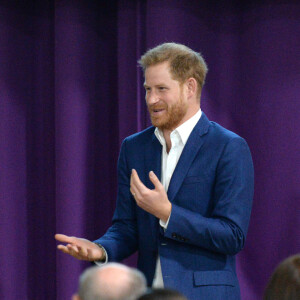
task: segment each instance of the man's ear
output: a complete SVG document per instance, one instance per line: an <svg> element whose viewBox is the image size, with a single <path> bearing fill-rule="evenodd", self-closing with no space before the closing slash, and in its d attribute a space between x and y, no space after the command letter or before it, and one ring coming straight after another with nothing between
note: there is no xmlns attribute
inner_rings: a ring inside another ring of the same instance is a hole
<svg viewBox="0 0 300 300"><path fill-rule="evenodd" d="M73 294L72 299L73 300L81 300L81 299L78 294Z"/></svg>
<svg viewBox="0 0 300 300"><path fill-rule="evenodd" d="M188 93L188 97L190 97L194 96L197 92L197 80L196 82L195 78L191 77L192 78L187 79L186 84Z"/></svg>

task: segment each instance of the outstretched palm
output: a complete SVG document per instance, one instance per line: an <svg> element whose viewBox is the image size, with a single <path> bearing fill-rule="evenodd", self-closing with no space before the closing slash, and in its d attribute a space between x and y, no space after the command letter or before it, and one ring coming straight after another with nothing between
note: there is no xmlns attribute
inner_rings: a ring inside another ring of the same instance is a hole
<svg viewBox="0 0 300 300"><path fill-rule="evenodd" d="M64 243L67 245L63 245L61 244L56 247L63 252L72 256L79 260L94 261L100 260L105 258L105 255L102 249L94 243L86 239L74 237L67 236L62 234L56 234L55 239L60 242Z"/></svg>

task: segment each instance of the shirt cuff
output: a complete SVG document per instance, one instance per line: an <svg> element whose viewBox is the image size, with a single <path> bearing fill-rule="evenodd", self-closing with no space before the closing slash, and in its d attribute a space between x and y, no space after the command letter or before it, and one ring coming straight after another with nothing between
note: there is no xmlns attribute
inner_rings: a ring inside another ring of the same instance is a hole
<svg viewBox="0 0 300 300"><path fill-rule="evenodd" d="M108 261L108 257L107 252L103 246L100 244L96 243L94 243L98 246L104 251L105 255L105 260L101 260L95 261L94 262L96 265L101 266L107 263Z"/></svg>
<svg viewBox="0 0 300 300"><path fill-rule="evenodd" d="M159 220L160 226L164 228L164 230L166 230L169 223L170 218L171 214L170 214L166 222L163 222L161 219Z"/></svg>

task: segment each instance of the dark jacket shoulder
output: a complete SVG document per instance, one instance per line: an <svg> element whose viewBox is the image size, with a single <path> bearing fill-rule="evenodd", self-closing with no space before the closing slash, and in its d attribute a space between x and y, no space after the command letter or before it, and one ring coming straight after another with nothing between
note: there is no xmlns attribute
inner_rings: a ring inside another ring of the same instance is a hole
<svg viewBox="0 0 300 300"><path fill-rule="evenodd" d="M153 137L155 129L155 127L153 126L151 126L145 129L140 132L138 132L129 136L124 139L124 142L133 143L137 143L139 144L144 143Z"/></svg>

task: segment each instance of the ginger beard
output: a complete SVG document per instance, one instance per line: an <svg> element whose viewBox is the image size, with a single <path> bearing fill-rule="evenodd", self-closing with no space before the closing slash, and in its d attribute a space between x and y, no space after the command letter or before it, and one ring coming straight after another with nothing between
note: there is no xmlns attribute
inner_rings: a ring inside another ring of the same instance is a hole
<svg viewBox="0 0 300 300"><path fill-rule="evenodd" d="M177 102L171 105L169 105L163 101L161 100L158 102L152 105L147 105L151 120L153 126L157 127L161 130L174 130L178 125L187 113L188 105L187 103L183 101L183 94L181 89L180 96ZM163 114L156 116L154 112L159 110L163 110Z"/></svg>

